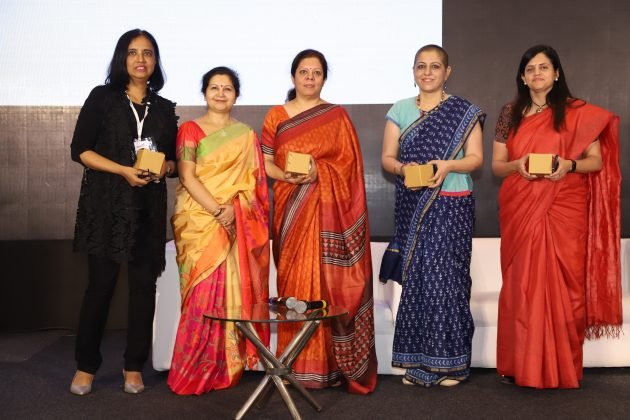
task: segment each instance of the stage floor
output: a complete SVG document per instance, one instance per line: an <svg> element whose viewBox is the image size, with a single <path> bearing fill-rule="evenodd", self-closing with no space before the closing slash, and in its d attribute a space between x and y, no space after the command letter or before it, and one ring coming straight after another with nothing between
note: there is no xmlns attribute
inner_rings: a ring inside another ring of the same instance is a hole
<svg viewBox="0 0 630 420"><path fill-rule="evenodd" d="M70 394L68 389L75 367L73 357L75 337L68 331L47 331L18 334L0 334L0 416L4 419L76 418L105 419L117 418L154 419L197 418L231 419L261 378L261 372L246 372L237 387L200 396L175 396L166 385L167 372L155 372L147 365L144 374L147 391L140 395L125 395L122 390L122 354L124 350L125 331L106 331L102 347L104 363L95 380L92 394L82 397ZM551 390L539 391L501 384L493 369L474 369L469 381L454 388L439 387L428 389L401 385L401 376L380 375L377 390L369 396L350 395L342 388L315 391L314 395L325 409L318 414L299 396L295 396L296 405L305 419L325 419L333 417L342 419L481 418L573 418L598 418L613 419L630 418L630 368L585 369L585 377L580 390ZM289 413L276 392L265 411L255 409L245 418L256 419L290 419Z"/></svg>

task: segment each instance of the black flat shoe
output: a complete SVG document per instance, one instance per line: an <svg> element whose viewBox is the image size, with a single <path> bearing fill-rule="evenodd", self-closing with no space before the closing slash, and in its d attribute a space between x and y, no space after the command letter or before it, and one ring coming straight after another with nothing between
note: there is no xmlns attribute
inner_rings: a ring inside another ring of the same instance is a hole
<svg viewBox="0 0 630 420"><path fill-rule="evenodd" d="M502 374L500 382L503 384L510 385L514 385L515 383L514 377L510 376L503 376Z"/></svg>

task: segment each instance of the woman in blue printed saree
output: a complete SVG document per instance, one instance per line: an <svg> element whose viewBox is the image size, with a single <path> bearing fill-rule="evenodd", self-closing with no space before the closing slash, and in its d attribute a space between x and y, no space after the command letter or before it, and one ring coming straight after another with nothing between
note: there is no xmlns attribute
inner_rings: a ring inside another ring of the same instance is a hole
<svg viewBox="0 0 630 420"><path fill-rule="evenodd" d="M396 175L395 233L383 258L380 273L381 281L393 280L402 284L403 290L396 320L392 366L407 369L403 380L405 384L454 386L468 378L474 325L469 305L471 284L470 271L474 217L474 200L472 196L472 180L469 173L482 165L482 126L485 114L477 107L464 99L444 93L444 85L451 72L446 51L434 44L421 47L415 57L413 71L420 92L418 96L402 100L393 105L387 115L382 156L382 164L385 170ZM404 185L404 166L431 163L436 169L429 188L409 189Z"/></svg>

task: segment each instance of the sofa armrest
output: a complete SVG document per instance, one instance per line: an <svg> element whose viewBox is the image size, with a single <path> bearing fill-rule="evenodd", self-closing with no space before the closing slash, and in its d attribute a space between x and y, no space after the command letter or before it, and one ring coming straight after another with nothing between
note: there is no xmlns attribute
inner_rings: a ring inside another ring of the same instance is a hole
<svg viewBox="0 0 630 420"><path fill-rule="evenodd" d="M384 284L379 282L379 287L383 288L382 289L382 293L383 299L392 311L392 315L395 322L396 318L402 291L402 286L398 283L391 280Z"/></svg>

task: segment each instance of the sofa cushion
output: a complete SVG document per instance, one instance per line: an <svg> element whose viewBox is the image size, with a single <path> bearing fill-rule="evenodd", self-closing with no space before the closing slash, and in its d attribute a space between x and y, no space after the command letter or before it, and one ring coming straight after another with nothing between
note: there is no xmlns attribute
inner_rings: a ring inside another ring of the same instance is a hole
<svg viewBox="0 0 630 420"><path fill-rule="evenodd" d="M472 292L471 297L470 306L475 325L477 327L496 326L498 322L498 304L499 292Z"/></svg>
<svg viewBox="0 0 630 420"><path fill-rule="evenodd" d="M391 310L389 306L385 301L381 300L374 300L374 313L375 335L389 335L393 333L394 326L394 322Z"/></svg>

